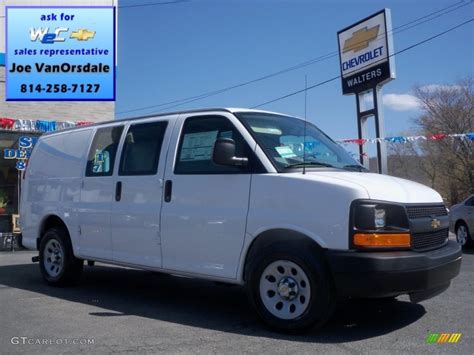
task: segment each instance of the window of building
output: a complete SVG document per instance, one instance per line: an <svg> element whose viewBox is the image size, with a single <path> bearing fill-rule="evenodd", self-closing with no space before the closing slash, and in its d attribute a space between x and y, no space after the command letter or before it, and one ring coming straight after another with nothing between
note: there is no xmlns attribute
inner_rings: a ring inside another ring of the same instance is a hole
<svg viewBox="0 0 474 355"><path fill-rule="evenodd" d="M0 158L0 233L12 233L12 215L19 214L19 195L21 188L21 176L22 170L26 164L26 159L20 157L20 151L31 151L31 148L26 149L20 148L19 141L21 137L28 137L28 139L36 139L40 134L28 132L0 132L0 151L2 156Z"/></svg>

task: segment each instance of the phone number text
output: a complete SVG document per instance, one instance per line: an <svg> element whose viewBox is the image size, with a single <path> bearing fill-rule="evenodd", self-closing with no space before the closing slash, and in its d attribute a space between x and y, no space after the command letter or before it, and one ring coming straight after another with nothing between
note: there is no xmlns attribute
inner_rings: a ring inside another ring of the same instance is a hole
<svg viewBox="0 0 474 355"><path fill-rule="evenodd" d="M77 93L75 92L84 93L97 93L100 89L100 84L20 84L20 91L23 93Z"/></svg>

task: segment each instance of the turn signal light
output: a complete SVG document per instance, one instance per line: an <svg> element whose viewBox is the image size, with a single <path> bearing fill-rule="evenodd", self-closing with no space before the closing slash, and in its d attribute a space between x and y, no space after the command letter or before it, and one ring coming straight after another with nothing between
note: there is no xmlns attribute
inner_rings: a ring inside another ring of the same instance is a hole
<svg viewBox="0 0 474 355"><path fill-rule="evenodd" d="M390 234L372 233L356 233L353 238L353 242L355 246L362 247L410 247L411 242L410 233L394 233Z"/></svg>

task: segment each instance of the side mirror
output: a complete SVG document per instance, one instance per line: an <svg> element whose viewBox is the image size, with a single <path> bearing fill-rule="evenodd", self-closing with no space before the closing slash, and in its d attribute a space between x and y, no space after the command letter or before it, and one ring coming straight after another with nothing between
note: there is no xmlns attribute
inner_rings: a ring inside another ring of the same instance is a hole
<svg viewBox="0 0 474 355"><path fill-rule="evenodd" d="M244 157L235 157L236 145L234 139L224 138L216 140L213 151L213 162L218 165L233 166L246 166L248 163L248 159Z"/></svg>

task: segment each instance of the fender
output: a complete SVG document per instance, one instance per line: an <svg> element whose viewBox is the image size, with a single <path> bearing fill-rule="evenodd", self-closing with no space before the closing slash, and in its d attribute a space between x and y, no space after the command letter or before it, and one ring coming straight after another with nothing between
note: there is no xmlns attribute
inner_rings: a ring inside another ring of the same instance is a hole
<svg viewBox="0 0 474 355"><path fill-rule="evenodd" d="M62 218L61 218L56 214L49 214L44 217L39 225L40 226L38 232L36 242L36 246L37 250L39 250L39 246L44 232L50 228L57 226L64 227L68 232L69 236L71 236L70 231L70 230L67 225Z"/></svg>
<svg viewBox="0 0 474 355"><path fill-rule="evenodd" d="M318 248L325 248L325 245L319 237L315 240L314 236L308 236L311 234L302 231L298 231L290 225L291 229L283 227L266 229L254 236L247 233L239 262L239 265L237 273L237 280L239 284L245 284L245 268L250 257L252 257L252 253L259 249L276 242L281 241L289 241L302 244L304 243L312 245Z"/></svg>

